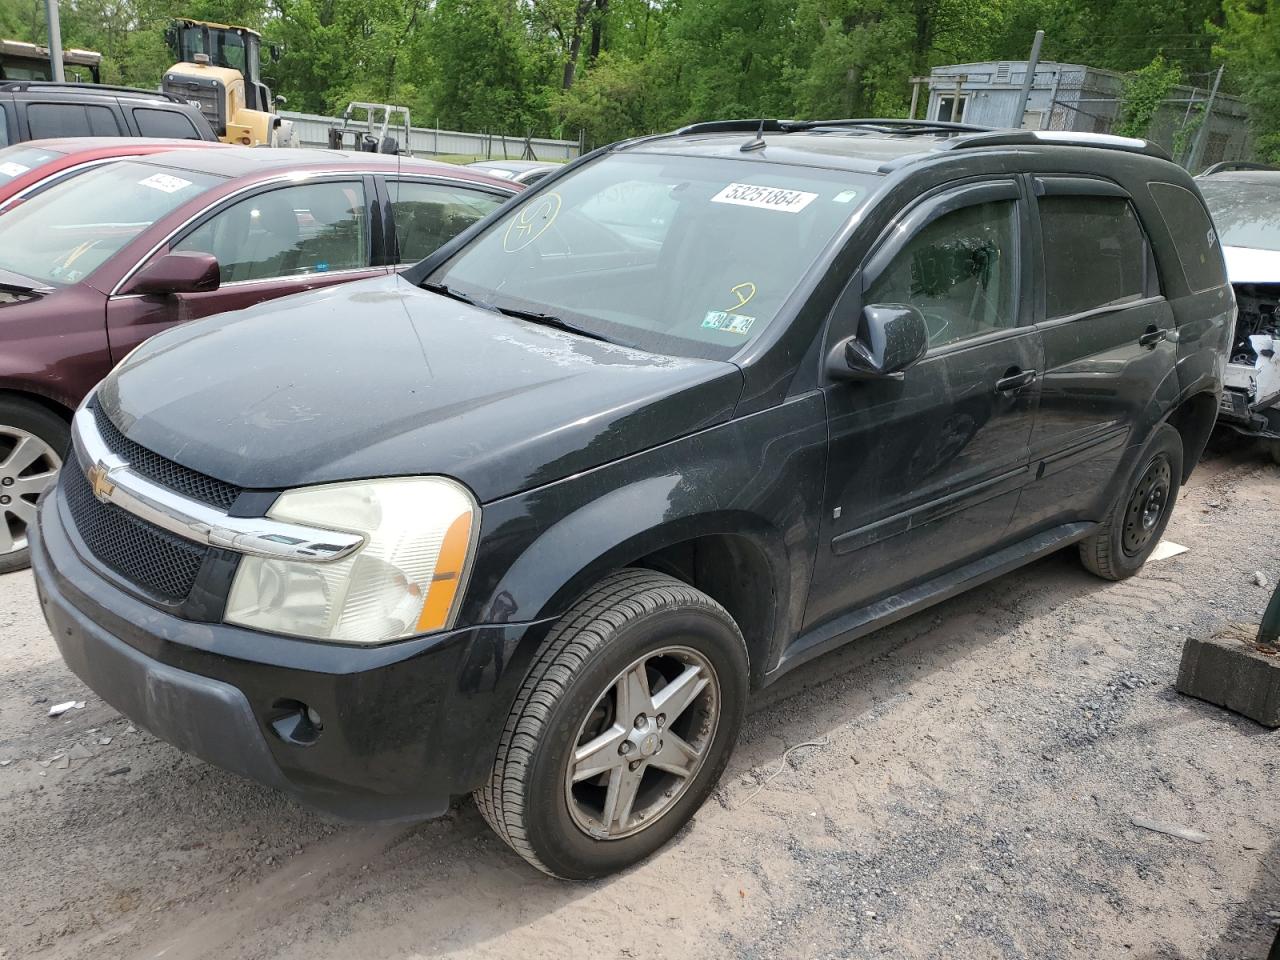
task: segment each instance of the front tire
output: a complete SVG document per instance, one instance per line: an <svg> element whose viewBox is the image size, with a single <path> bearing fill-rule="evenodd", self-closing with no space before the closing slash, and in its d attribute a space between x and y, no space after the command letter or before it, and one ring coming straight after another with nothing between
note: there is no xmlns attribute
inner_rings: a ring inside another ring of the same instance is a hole
<svg viewBox="0 0 1280 960"><path fill-rule="evenodd" d="M2 399L0 403L0 574L21 570L29 565L27 529L35 523L37 497L53 483L70 441L69 427L66 421L48 409L20 400Z"/></svg>
<svg viewBox="0 0 1280 960"><path fill-rule="evenodd" d="M697 811L718 781L737 739L747 699L748 664L744 638L730 615L709 596L669 576L642 569L625 569L606 578L570 609L550 633L512 707L488 784L474 794L484 819L512 849L541 871L563 879L582 880L614 873L643 859L665 844Z"/></svg>
<svg viewBox="0 0 1280 960"><path fill-rule="evenodd" d="M1179 492L1183 466L1183 447L1180 434L1171 426L1162 423L1152 435L1135 469L1099 530L1079 544L1081 562L1089 571L1102 578L1117 581L1133 576L1139 571L1160 540L1168 523Z"/></svg>

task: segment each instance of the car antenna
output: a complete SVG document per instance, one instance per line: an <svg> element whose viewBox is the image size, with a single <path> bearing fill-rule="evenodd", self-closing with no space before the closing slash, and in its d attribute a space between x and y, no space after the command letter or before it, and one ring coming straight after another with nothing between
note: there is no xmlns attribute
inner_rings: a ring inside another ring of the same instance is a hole
<svg viewBox="0 0 1280 960"><path fill-rule="evenodd" d="M766 146L766 142L763 137L765 125L765 121L762 117L759 122L759 127L756 134L755 139L744 144L740 148L740 152L751 152L757 150L762 149Z"/></svg>

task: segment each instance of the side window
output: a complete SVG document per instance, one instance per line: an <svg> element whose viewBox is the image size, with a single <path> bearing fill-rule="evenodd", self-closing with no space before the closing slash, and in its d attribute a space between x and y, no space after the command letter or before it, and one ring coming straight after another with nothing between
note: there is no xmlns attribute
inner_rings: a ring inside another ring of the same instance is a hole
<svg viewBox="0 0 1280 960"><path fill-rule="evenodd" d="M133 112L134 119L138 126L141 137L148 137L180 139L201 139L190 118L179 112L152 108L135 108Z"/></svg>
<svg viewBox="0 0 1280 960"><path fill-rule="evenodd" d="M914 305L924 314L930 333L930 345L935 347L998 330L1017 326L1016 295L1017 236L1016 201L1001 200L958 209L929 223L913 236L864 293L863 303L904 303Z"/></svg>
<svg viewBox="0 0 1280 960"><path fill-rule="evenodd" d="M311 183L280 188L236 202L223 209L173 246L174 251L199 251L213 254L219 261L224 282L231 282L308 275L370 266L363 185L360 181Z"/></svg>
<svg viewBox="0 0 1280 960"><path fill-rule="evenodd" d="M1178 240L1175 246L1188 285L1192 291L1199 292L1223 285L1226 281L1222 256L1218 247L1218 235L1203 204L1191 191L1177 185L1165 183L1150 183L1149 190L1171 235Z"/></svg>
<svg viewBox="0 0 1280 960"><path fill-rule="evenodd" d="M1150 250L1145 234L1130 203L1123 197L1076 195L1049 195L1040 198L1038 204L1043 238L1047 318L1064 317L1146 296Z"/></svg>
<svg viewBox="0 0 1280 960"><path fill-rule="evenodd" d="M118 136L122 135L116 116L110 108L101 105L60 103L29 103L27 110L27 117L31 139L89 136Z"/></svg>
<svg viewBox="0 0 1280 960"><path fill-rule="evenodd" d="M9 128L8 112L6 107L0 103L0 147L7 146L15 139L10 137Z"/></svg>
<svg viewBox="0 0 1280 960"><path fill-rule="evenodd" d="M406 180L389 183L392 211L399 248L398 262L402 264L418 262L499 206L505 199L489 193L453 186Z"/></svg>

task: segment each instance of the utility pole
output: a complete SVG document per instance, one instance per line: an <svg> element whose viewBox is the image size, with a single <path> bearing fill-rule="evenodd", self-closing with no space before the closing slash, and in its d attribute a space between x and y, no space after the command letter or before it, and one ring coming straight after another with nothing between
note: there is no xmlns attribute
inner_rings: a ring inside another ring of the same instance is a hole
<svg viewBox="0 0 1280 960"><path fill-rule="evenodd" d="M1014 129L1021 129L1027 104L1033 85L1036 70L1038 66L1043 40L1045 35L1043 30L1037 30L1034 39L1023 82L1017 101L1011 114L1009 126Z"/></svg>
<svg viewBox="0 0 1280 960"><path fill-rule="evenodd" d="M1194 143L1187 165L1188 171L1194 173L1200 165L1213 115L1213 110L1223 73L1225 65L1220 65L1205 107L1204 117Z"/></svg>
<svg viewBox="0 0 1280 960"><path fill-rule="evenodd" d="M60 30L60 22L58 0L46 0L46 6L49 42L48 44L51 64L51 74L54 80L60 83L65 82L65 78Z"/></svg>

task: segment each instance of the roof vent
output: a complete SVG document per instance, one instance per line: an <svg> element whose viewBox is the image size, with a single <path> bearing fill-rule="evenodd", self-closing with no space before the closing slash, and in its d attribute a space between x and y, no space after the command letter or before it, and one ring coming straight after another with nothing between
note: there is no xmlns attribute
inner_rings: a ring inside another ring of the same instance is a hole
<svg viewBox="0 0 1280 960"><path fill-rule="evenodd" d="M211 59L209 53L196 53L193 57L193 62L198 65L208 66L211 62Z"/></svg>
<svg viewBox="0 0 1280 960"><path fill-rule="evenodd" d="M996 83L1008 83L1010 79L1010 62L1001 62L997 64Z"/></svg>

